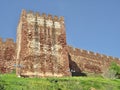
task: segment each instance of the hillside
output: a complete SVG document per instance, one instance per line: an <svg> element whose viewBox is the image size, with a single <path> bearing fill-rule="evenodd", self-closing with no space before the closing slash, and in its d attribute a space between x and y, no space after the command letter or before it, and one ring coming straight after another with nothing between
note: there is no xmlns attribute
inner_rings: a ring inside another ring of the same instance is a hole
<svg viewBox="0 0 120 90"><path fill-rule="evenodd" d="M101 77L71 77L55 78L19 78L15 76L17 75L13 74L6 74L2 75L1 73L0 78L0 90L120 90L120 80L118 79L111 80L109 79L104 79Z"/></svg>

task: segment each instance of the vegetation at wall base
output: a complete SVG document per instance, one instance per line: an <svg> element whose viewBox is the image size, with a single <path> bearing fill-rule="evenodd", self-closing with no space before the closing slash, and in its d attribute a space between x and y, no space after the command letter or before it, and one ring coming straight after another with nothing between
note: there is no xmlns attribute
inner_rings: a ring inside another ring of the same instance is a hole
<svg viewBox="0 0 120 90"><path fill-rule="evenodd" d="M19 78L14 74L0 74L0 90L120 90L120 79L105 79L101 77L70 77L54 78Z"/></svg>
<svg viewBox="0 0 120 90"><path fill-rule="evenodd" d="M110 70L115 72L115 77L120 79L120 65L116 64L118 63L112 62L110 66Z"/></svg>
<svg viewBox="0 0 120 90"><path fill-rule="evenodd" d="M112 62L109 68L104 71L103 74L104 79L105 78L116 79L120 79L120 65L116 64L118 63Z"/></svg>

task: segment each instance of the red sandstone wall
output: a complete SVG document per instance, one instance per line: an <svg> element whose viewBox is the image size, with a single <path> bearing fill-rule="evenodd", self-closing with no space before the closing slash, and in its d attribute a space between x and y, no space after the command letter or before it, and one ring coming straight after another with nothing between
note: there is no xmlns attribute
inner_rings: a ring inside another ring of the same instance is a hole
<svg viewBox="0 0 120 90"><path fill-rule="evenodd" d="M119 58L114 58L110 56L107 56L102 54L96 53L89 51L83 50L76 48L74 48L70 46L68 46L68 50L70 62L70 67L73 71L78 72L86 72L97 73L101 73L108 68L112 61L113 62L118 62L116 63L120 64L120 62Z"/></svg>
<svg viewBox="0 0 120 90"><path fill-rule="evenodd" d="M14 66L15 62L15 50L16 46L14 42L13 43L13 39L6 39L5 43L4 41L3 43L2 38L0 38L0 73L6 73L11 72L14 68L15 70Z"/></svg>
<svg viewBox="0 0 120 90"><path fill-rule="evenodd" d="M20 20L18 27L17 36L17 45L14 43L12 39L7 39L4 43L0 37L0 72L4 73L11 72L14 68L14 64L17 63L16 68L17 66L17 73L21 74L21 73L25 74L27 71L28 74L25 75L30 75L30 74L35 75L35 74L39 76L59 76L59 74L63 76L68 76L70 75L69 68L70 66L71 71L74 72L85 72L100 73L104 72L104 70L108 68L111 62L116 62L120 65L120 60L117 58L113 58L113 57L100 54L89 51L79 49L68 46L67 45L66 40L66 36L64 23L64 19L63 17L59 18L56 16L52 17L51 15L46 16L46 14L39 15L37 12L36 15L32 12L29 12L34 16L29 18L33 21L33 17L37 16L38 21L40 16L42 17L44 21L43 20L44 24L42 25L38 25L37 23L35 27L35 22L27 21L26 17L27 18L28 17L26 11L23 11ZM52 22L53 23L54 23L52 27L48 25L47 27L47 20ZM55 25L55 22L59 22L62 26L60 28L56 28L60 26L59 25ZM31 44L32 44L34 40L36 44L32 46ZM37 26L37 31L34 30ZM39 22L39 23L43 24L40 22ZM15 60L16 57L16 62ZM29 73L28 72L32 72L30 73Z"/></svg>
<svg viewBox="0 0 120 90"><path fill-rule="evenodd" d="M69 63L67 50L66 41L66 36L64 23L64 19L63 17L59 18L56 16L52 17L52 15L48 15L48 16L45 14L39 15L39 13L27 12L24 9L21 15L20 20L18 27L17 36L17 62L18 65L22 65L22 67L17 69L17 73L20 75L33 76L43 77L48 76L69 76L70 74L69 67Z"/></svg>

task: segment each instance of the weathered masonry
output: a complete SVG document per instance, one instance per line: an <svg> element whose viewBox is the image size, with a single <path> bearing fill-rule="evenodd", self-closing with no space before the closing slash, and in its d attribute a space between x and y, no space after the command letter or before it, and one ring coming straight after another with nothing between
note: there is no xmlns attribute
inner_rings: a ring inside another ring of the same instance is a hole
<svg viewBox="0 0 120 90"><path fill-rule="evenodd" d="M67 48L66 40L65 27L64 22L64 18L62 17L58 18L57 16L52 17L52 15L45 16L47 15L45 14L39 15L39 13L27 12L24 9L22 12L18 26L17 33L17 43L16 47L17 53L16 52L17 65L19 65L22 67L17 67L17 74L22 76L39 77L45 77L54 76L58 77L65 76L70 76L69 64Z"/></svg>
<svg viewBox="0 0 120 90"><path fill-rule="evenodd" d="M67 45L66 38L66 33L65 26L64 17L61 17L43 14L35 13L31 11L29 12L23 10L20 17L19 23L17 29L17 38L16 43L11 39L6 39L6 41L3 41L1 37L0 40L0 73L7 73L11 72L16 69L16 72L17 76L30 77L59 77L75 75L80 75L87 72L88 73L97 73L101 74L105 72L109 67L112 62L115 62L120 65L120 59L114 57L108 56L101 54L76 48L70 47L72 46Z"/></svg>
<svg viewBox="0 0 120 90"><path fill-rule="evenodd" d="M16 63L15 58L15 53L16 45L13 40L14 39L6 39L6 41L3 41L1 37L0 39L0 73L6 73L11 72L15 69L14 64Z"/></svg>

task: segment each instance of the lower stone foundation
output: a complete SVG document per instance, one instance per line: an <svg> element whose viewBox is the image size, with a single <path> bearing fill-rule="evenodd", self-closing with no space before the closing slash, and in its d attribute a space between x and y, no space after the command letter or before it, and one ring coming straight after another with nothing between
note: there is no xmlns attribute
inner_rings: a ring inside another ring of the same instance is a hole
<svg viewBox="0 0 120 90"><path fill-rule="evenodd" d="M28 72L26 73L22 73L19 75L17 76L20 77L32 77L30 78L35 77L65 77L67 75L55 73L36 73L38 72L34 73L32 72Z"/></svg>

